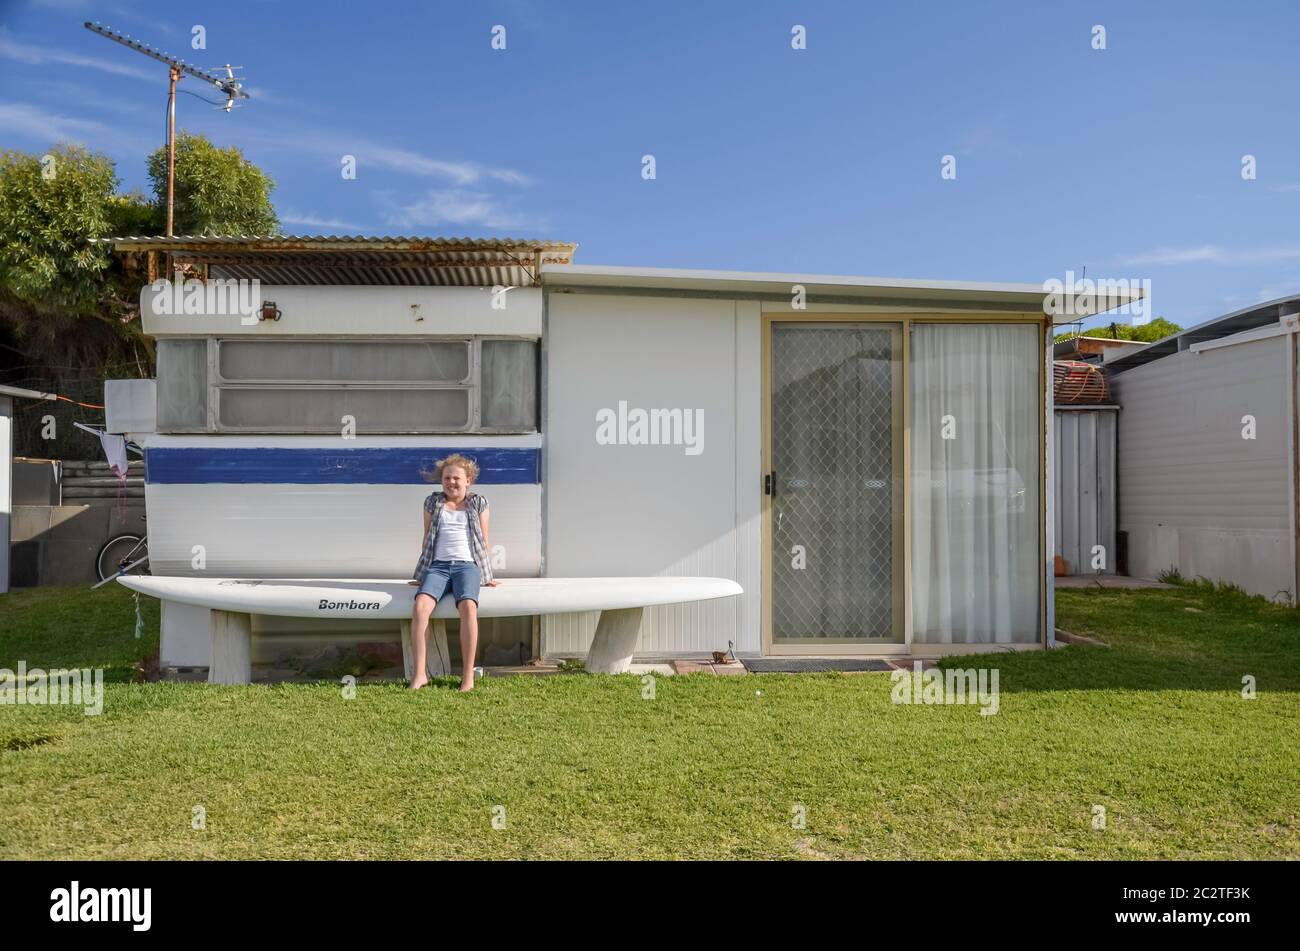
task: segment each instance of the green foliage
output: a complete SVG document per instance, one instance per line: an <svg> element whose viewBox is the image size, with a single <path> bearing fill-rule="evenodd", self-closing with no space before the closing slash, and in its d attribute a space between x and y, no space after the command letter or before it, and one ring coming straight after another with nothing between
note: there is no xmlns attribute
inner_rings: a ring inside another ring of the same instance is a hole
<svg viewBox="0 0 1300 951"><path fill-rule="evenodd" d="M1184 328L1164 318L1160 317L1142 325L1137 325L1115 322L1110 324L1078 331L1072 331L1059 334L1054 338L1055 343L1083 336L1141 342L1154 342L1182 331Z"/></svg>
<svg viewBox="0 0 1300 951"><path fill-rule="evenodd" d="M1176 566L1172 566L1161 571L1157 576L1157 580L1162 583L1178 586L1183 586L1189 584Z"/></svg>
<svg viewBox="0 0 1300 951"><path fill-rule="evenodd" d="M76 145L61 145L44 154L0 151L0 380L56 390L87 403L102 403L102 379L152 373L153 342L142 333L138 310L139 290L148 277L144 259L124 261L93 239L117 236L152 236L164 232L167 171L166 148L156 151L147 160L157 199L138 191L118 194L119 180L111 158ZM235 148L219 149L202 136L178 136L176 233L278 233L278 221L268 197L275 184ZM98 410L60 405L79 420ZM46 442L39 447L42 455L54 448Z"/></svg>
<svg viewBox="0 0 1300 951"><path fill-rule="evenodd" d="M108 206L107 213L111 223L109 231L112 236L147 236L163 234L165 227L165 211L161 209L138 189L129 193L111 196Z"/></svg>
<svg viewBox="0 0 1300 951"><path fill-rule="evenodd" d="M1158 574L1157 581L1187 589L1188 591L1215 596L1244 603L1273 603L1295 608L1295 597L1291 591L1284 589L1277 591L1270 597L1251 594L1236 583L1211 579L1199 574L1193 579L1184 578L1177 567L1171 566Z"/></svg>
<svg viewBox="0 0 1300 951"><path fill-rule="evenodd" d="M280 233L279 221L269 197L275 186L274 181L245 157L237 147L219 148L205 137L180 131L176 138L174 214L173 233L179 235L267 235ZM168 182L168 154L165 145L148 156L147 167L157 203L165 217Z"/></svg>
<svg viewBox="0 0 1300 951"><path fill-rule="evenodd" d="M113 219L109 209L118 183L112 159L75 145L57 147L42 157L15 151L0 152L0 290L15 300L44 311L55 310L84 313L92 309L103 293L104 273L110 263L106 248L90 243L90 239L107 236Z"/></svg>

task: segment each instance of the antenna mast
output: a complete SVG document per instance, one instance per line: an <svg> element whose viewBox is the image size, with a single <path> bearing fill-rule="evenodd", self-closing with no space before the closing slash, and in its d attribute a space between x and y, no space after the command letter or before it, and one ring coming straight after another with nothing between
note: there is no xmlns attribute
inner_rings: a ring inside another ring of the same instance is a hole
<svg viewBox="0 0 1300 951"><path fill-rule="evenodd" d="M238 99L250 99L234 76L233 67L223 67L228 75L224 77L193 67L178 59L100 24L88 21L83 24L87 29L161 62L169 66L168 141L168 190L166 236L173 237L175 138L175 102L176 85L186 73L214 86L227 96L224 111L229 112Z"/></svg>

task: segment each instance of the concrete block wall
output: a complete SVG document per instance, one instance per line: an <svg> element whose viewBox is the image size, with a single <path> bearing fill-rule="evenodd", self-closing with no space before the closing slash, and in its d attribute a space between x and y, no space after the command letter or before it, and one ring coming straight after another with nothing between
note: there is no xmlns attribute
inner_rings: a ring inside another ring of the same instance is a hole
<svg viewBox="0 0 1300 951"><path fill-rule="evenodd" d="M77 504L53 505L14 505L11 533L11 586L16 587L92 584L98 581L94 562L100 549L110 537L125 533L143 535L145 530L143 499L128 499L120 503L112 498Z"/></svg>

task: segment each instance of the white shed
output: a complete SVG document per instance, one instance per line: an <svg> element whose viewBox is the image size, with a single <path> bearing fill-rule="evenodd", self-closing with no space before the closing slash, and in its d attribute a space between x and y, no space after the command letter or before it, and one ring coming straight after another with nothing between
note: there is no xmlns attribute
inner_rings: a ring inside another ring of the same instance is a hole
<svg viewBox="0 0 1300 951"><path fill-rule="evenodd" d="M1114 399L1124 407L1119 419L1118 456L1119 528L1126 536L1129 574L1150 578L1172 568L1187 578L1201 577L1238 584L1248 592L1272 598L1293 598L1300 589L1297 518L1297 332L1300 328L1300 293L1246 308L1175 334L1107 364Z"/></svg>

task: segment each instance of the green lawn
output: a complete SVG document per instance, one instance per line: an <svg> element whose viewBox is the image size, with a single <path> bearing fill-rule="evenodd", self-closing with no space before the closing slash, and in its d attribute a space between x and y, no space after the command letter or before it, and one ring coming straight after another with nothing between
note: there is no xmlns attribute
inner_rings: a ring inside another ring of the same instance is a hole
<svg viewBox="0 0 1300 951"><path fill-rule="evenodd" d="M888 674L661 678L649 700L639 678L575 675L486 679L470 696L439 688L409 694L400 684L361 687L347 700L337 684L233 687L132 682L134 663L157 646L157 605L145 599L145 635L133 637L135 610L130 593L114 585L96 592L73 589L16 592L0 597L0 665L108 667L104 713L91 718L70 707L0 706L0 853L7 857L740 858L1300 858L1300 624L1296 611L1201 587L1151 591L1059 591L1058 625L1114 645L955 661L956 666L995 666L1000 670L1001 711L982 717L977 706L892 705ZM1258 683L1257 699L1241 698L1241 678L1249 673ZM1106 830L1091 828L1094 805L1107 809ZM190 827L194 806L206 809L206 829ZM806 812L806 829L791 828L796 805ZM492 827L497 806L504 808L505 828Z"/></svg>

